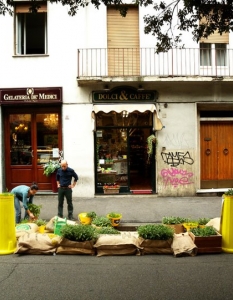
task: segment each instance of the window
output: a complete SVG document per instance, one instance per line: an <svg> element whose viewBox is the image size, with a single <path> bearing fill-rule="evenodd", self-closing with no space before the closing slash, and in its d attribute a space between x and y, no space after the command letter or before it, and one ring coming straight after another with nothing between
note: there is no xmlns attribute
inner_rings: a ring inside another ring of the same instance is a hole
<svg viewBox="0 0 233 300"><path fill-rule="evenodd" d="M16 4L15 10L16 20L16 54L22 55L39 54L47 54L47 4L40 3L39 5L40 7L37 13L33 13L29 12L30 4L25 3Z"/></svg>
<svg viewBox="0 0 233 300"><path fill-rule="evenodd" d="M211 43L200 43L200 65L203 66L227 66L227 44L223 43L209 44Z"/></svg>

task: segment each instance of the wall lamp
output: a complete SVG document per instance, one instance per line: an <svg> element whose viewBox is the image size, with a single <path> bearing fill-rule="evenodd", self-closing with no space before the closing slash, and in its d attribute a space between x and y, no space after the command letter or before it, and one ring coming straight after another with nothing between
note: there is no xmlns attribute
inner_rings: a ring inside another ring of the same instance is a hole
<svg viewBox="0 0 233 300"><path fill-rule="evenodd" d="M138 91L143 91L145 89L141 86L143 85L139 85L137 92Z"/></svg>
<svg viewBox="0 0 233 300"><path fill-rule="evenodd" d="M108 85L105 85L104 87L104 91L109 91L110 89Z"/></svg>

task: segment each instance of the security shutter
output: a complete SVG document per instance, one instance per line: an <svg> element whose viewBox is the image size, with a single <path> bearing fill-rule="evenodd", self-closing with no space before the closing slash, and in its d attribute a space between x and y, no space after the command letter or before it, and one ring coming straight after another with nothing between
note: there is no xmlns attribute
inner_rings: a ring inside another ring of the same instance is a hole
<svg viewBox="0 0 233 300"><path fill-rule="evenodd" d="M140 75L140 61L139 38L139 24L138 7L133 6L129 6L128 11L126 17L122 17L119 11L114 7L107 7L107 34L108 42L107 40L108 48L108 76L121 76Z"/></svg>
<svg viewBox="0 0 233 300"><path fill-rule="evenodd" d="M15 13L30 13L29 9L32 4L31 2L27 1L28 2L16 3L15 4ZM38 10L39 13L46 12L47 12L47 2L40 2L36 3L36 4L41 7Z"/></svg>

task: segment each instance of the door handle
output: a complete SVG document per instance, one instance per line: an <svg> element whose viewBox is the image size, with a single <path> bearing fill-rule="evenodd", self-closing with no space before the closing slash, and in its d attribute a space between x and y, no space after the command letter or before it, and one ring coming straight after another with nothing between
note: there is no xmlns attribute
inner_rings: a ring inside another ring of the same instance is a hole
<svg viewBox="0 0 233 300"><path fill-rule="evenodd" d="M206 149L205 153L206 155L210 155L211 154L211 150L210 149Z"/></svg>
<svg viewBox="0 0 233 300"><path fill-rule="evenodd" d="M228 149L225 148L223 151L223 154L226 155L229 153Z"/></svg>

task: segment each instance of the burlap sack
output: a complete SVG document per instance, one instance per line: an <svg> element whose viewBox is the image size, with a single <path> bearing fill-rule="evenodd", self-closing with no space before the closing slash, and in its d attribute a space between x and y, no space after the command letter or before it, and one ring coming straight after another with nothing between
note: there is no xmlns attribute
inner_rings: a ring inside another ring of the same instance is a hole
<svg viewBox="0 0 233 300"><path fill-rule="evenodd" d="M138 241L138 234L135 232L122 232L119 234L106 234L100 235L95 244L94 245L97 251L97 256L114 255L140 255L139 249L140 247Z"/></svg>
<svg viewBox="0 0 233 300"><path fill-rule="evenodd" d="M26 233L34 233L38 231L38 227L37 224L33 223L23 223L16 225L16 238L18 238Z"/></svg>
<svg viewBox="0 0 233 300"><path fill-rule="evenodd" d="M60 243L56 251L57 254L78 254L95 255L95 253L94 242L92 241L79 242L71 241L65 238L63 238Z"/></svg>
<svg viewBox="0 0 233 300"><path fill-rule="evenodd" d="M173 254L173 251L171 247L172 241L172 239L166 240L155 240L145 239L141 237L139 237L139 244L142 249L140 250L142 255L147 254Z"/></svg>
<svg viewBox="0 0 233 300"><path fill-rule="evenodd" d="M53 234L49 234L43 233L45 234L37 233L25 233L25 234L18 238L17 248L14 254L48 254L55 253L56 249L58 246L61 240L62 239L58 236Z"/></svg>
<svg viewBox="0 0 233 300"><path fill-rule="evenodd" d="M196 256L197 254L198 249L194 243L188 232L184 232L186 233L174 234L172 245L171 247L172 247L174 254L174 256L178 257L185 256Z"/></svg>
<svg viewBox="0 0 233 300"><path fill-rule="evenodd" d="M220 231L220 217L217 217L212 219L205 225L208 226L213 226L219 233Z"/></svg>

